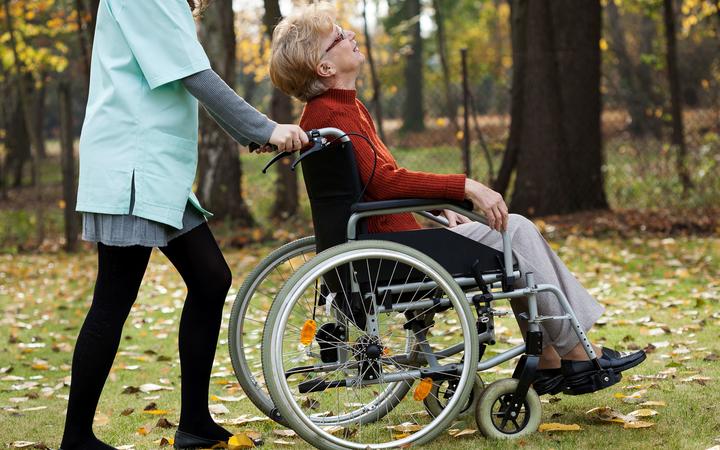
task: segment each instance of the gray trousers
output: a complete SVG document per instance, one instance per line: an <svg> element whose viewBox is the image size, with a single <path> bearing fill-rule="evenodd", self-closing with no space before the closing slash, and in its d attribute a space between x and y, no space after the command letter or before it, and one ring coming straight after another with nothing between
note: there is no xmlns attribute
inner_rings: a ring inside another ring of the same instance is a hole
<svg viewBox="0 0 720 450"><path fill-rule="evenodd" d="M523 216L515 214L509 214L508 231L511 240L513 253L523 275L516 287L525 287L524 273L533 272L537 284L551 284L557 286L566 296L583 330L587 332L602 314L605 309L585 289L558 257L545 240L532 222ZM552 345L560 356L564 356L580 342L568 320L553 320L544 322L542 326L544 345ZM478 222L459 225L448 229L502 252L502 239L501 234ZM543 292L536 295L539 315L560 315L565 314L553 293ZM511 304L515 314L528 311L526 299L513 299ZM519 321L523 333L526 328L526 322Z"/></svg>

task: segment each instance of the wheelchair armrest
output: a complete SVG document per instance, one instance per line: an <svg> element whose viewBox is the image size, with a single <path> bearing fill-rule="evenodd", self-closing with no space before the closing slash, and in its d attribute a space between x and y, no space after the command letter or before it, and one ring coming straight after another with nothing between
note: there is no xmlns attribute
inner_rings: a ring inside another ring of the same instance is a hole
<svg viewBox="0 0 720 450"><path fill-rule="evenodd" d="M396 199L392 200L388 200L369 202L360 202L352 205L351 210L354 213L358 213L379 210L401 208L412 208L428 206L428 207L440 204L450 204L469 211L472 211L473 207L472 202L465 200L460 202L443 199Z"/></svg>

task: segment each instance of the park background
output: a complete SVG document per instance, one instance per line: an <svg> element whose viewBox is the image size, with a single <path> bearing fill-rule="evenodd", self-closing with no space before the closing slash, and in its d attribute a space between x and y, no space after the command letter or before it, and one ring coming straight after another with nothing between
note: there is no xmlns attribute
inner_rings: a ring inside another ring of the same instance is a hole
<svg viewBox="0 0 720 450"><path fill-rule="evenodd" d="M629 448L707 448L720 444L717 379L720 269L720 0L350 0L337 2L339 24L354 31L367 59L357 92L377 121L378 129L403 167L443 173L466 173L504 193L512 212L528 214L577 276L608 309L604 323L591 337L621 349L649 348L650 360L637 371L639 378L593 396L563 399L546 406L544 422L579 423L584 430L571 434L538 433L523 443L533 447L563 447L623 446ZM73 343L92 295L95 268L94 247L79 241L79 215L74 210L77 176L77 140L83 121L97 0L3 0L0 15L0 301L3 313L0 331L0 444L59 445ZM260 171L270 155L254 155L235 143L201 110L200 163L195 187L202 204L216 215L210 222L235 276L227 311L245 275L273 248L313 232L301 176L282 166L263 176ZM162 256L154 255L96 418L98 435L117 445L153 448L173 433L142 411L152 396L171 424L177 422L179 378L174 344L177 318L184 294L182 282ZM293 1L214 1L198 20L199 35L215 69L240 95L278 122L295 122L303 106L272 88L267 75L270 31L281 15L291 12ZM645 391L638 398L663 403L650 429L628 430L592 421L583 411L605 404L629 413L633 401L624 398ZM242 396L233 380L223 336L217 351L215 397ZM493 445L476 434L438 441L437 448ZM268 446L281 439L268 421L235 426L263 433ZM151 394L119 395L126 386L155 383L167 389ZM219 420L255 414L248 401L236 401Z"/></svg>

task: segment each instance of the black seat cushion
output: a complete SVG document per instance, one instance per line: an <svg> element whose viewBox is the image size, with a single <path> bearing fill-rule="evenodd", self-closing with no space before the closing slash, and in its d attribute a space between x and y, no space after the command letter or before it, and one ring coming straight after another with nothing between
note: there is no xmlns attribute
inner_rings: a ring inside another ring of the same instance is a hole
<svg viewBox="0 0 720 450"><path fill-rule="evenodd" d="M392 241L411 247L427 255L436 261L454 277L473 276L472 266L479 260L482 273L502 272L503 253L499 251L456 233L443 228L434 228L400 232L367 234L360 235L359 239L367 240L372 239Z"/></svg>

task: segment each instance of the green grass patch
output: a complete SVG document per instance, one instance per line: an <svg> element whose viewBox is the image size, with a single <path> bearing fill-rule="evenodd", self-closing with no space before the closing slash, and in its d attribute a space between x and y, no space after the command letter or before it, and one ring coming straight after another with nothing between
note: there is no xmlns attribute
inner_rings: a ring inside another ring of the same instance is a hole
<svg viewBox="0 0 720 450"><path fill-rule="evenodd" d="M705 449L717 444L720 364L718 360L720 331L720 238L598 239L571 237L550 243L592 294L606 306L606 314L590 335L593 340L621 350L656 346L643 365L626 373L623 382L604 391L580 397L559 396L543 405L543 421L581 425L580 432L536 433L518 442L492 442L476 434L459 438L444 435L426 447L434 449L515 448L625 448L640 449L673 448ZM58 447L62 433L74 341L91 300L95 271L95 253L74 254L0 255L0 307L3 311L0 341L0 446L23 440ZM180 376L177 352L177 329L185 292L184 283L166 259L155 250L136 303L125 326L120 350L100 401L95 429L97 436L114 446L133 445L138 449L157 448L162 437L172 437L174 429L155 428L143 436L137 430L164 417L177 424L180 408ZM235 279L229 295L209 393L219 397L242 396L233 374L227 349L227 321L232 301L244 276L271 250L268 246L225 251ZM659 414L646 420L655 423L651 428L632 430L590 419L584 412L599 406L609 406L625 414L641 407L617 399L616 394L629 395L645 388L644 400L666 402L665 407L653 407ZM276 448L273 423L267 421L228 427L233 432L252 430L263 433L266 448ZM232 419L244 414L255 416L259 412L246 400L224 403L231 412L218 418ZM151 382L173 390L123 395L126 386L138 386ZM507 329L502 338L518 337L513 318L504 318L498 324ZM481 375L486 381L506 377L507 365ZM142 412L151 401L167 413L157 416ZM633 376L661 375L666 379L633 381ZM287 438L299 448L310 448L297 438ZM474 428L473 421L455 424L455 428Z"/></svg>

